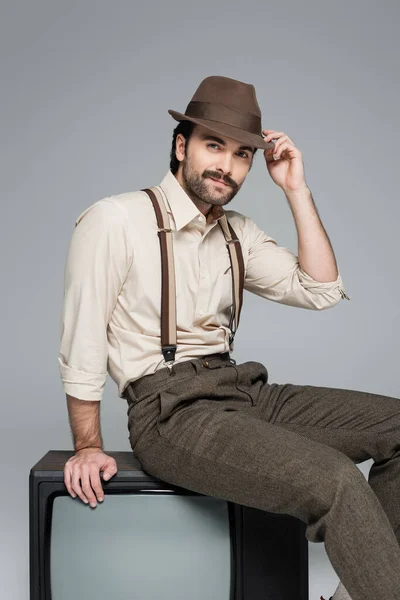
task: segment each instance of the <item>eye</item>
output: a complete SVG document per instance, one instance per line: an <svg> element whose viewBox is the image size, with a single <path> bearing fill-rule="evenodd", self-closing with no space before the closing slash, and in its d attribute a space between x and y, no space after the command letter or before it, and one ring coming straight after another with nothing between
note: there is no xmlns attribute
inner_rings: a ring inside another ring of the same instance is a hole
<svg viewBox="0 0 400 600"><path fill-rule="evenodd" d="M246 152L242 151L241 151L238 153L243 155L243 158L247 159L248 158L248 154ZM214 143L211 143L207 144L207 148L208 147L212 146L219 147L218 144Z"/></svg>

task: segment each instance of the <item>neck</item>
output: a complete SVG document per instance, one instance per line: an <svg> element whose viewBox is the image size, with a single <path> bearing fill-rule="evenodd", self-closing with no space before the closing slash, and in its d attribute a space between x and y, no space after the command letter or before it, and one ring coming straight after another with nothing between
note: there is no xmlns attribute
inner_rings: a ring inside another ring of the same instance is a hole
<svg viewBox="0 0 400 600"><path fill-rule="evenodd" d="M181 172L179 169L175 175L178 182L195 205L198 209L203 214L207 217L212 210L213 209L213 205L202 200L196 195L189 192L185 187Z"/></svg>

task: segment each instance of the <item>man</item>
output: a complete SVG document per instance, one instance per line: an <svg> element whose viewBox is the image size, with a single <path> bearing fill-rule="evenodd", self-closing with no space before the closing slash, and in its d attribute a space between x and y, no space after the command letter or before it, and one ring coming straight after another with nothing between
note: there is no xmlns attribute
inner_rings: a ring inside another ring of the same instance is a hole
<svg viewBox="0 0 400 600"><path fill-rule="evenodd" d="M252 360L238 365L231 357L229 318L232 313L231 263L219 221L225 213L241 244L245 270L244 289L275 302L312 310L325 310L348 298L330 244L305 181L302 153L286 133L261 128L261 113L253 86L230 78L211 76L202 81L184 113L168 112L180 123L174 131L170 168L158 188L164 198L173 235L177 309L177 351L172 369L162 358L160 342L161 263L156 215L149 197L143 190L107 197L89 206L77 219L67 258L59 362L74 441L75 455L65 464L64 480L70 494L94 505L104 499L99 474L106 480L117 472L115 461L104 453L100 430L99 407L108 371L118 386L119 397L127 399L129 436L132 449L146 471L164 480L192 490L273 512L291 514L307 523L307 540L324 543L332 564L346 588L341 583L334 597L358 600L400 600L400 445L400 405L398 399L359 391L303 385L269 383L266 366ZM243 186L258 148L263 149L268 173L285 194L295 220L298 236L298 255L279 245L247 216L225 208ZM374 458L368 483L355 463Z"/></svg>

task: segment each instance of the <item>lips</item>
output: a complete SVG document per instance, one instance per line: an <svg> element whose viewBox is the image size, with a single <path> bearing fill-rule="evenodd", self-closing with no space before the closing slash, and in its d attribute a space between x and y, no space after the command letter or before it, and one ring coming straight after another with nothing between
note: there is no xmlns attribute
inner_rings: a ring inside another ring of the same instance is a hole
<svg viewBox="0 0 400 600"><path fill-rule="evenodd" d="M214 178L210 177L210 179L211 179L217 183L221 185L223 185L228 187L228 184L227 184L221 180L218 180Z"/></svg>

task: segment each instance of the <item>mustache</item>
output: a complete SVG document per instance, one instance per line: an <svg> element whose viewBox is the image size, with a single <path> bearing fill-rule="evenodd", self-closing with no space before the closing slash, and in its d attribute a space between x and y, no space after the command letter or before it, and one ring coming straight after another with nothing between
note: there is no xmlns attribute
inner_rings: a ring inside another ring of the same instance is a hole
<svg viewBox="0 0 400 600"><path fill-rule="evenodd" d="M219 181L221 181L227 185L234 187L236 186L235 182L234 182L230 179L226 180L226 179L217 175L211 173L207 173L206 172L205 177L210 177Z"/></svg>

